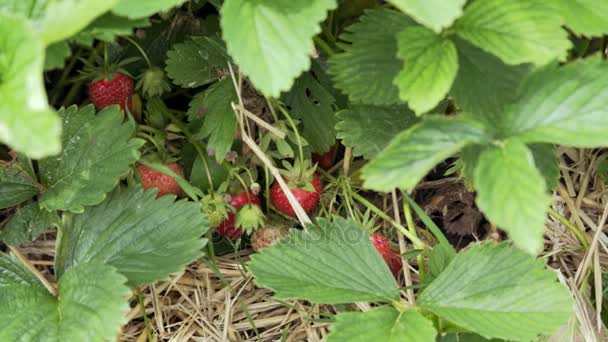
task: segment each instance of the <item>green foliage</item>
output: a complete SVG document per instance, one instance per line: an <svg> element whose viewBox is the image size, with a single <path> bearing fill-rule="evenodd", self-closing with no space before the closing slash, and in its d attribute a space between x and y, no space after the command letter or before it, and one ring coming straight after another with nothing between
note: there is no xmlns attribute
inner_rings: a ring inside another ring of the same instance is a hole
<svg viewBox="0 0 608 342"><path fill-rule="evenodd" d="M559 10L552 1L538 0L478 0L472 2L466 9L464 14L455 24L456 33L484 50L497 56L508 64L533 63L543 65L555 59L564 60L571 45L566 31L561 29L562 22L562 16Z"/></svg>
<svg viewBox="0 0 608 342"><path fill-rule="evenodd" d="M264 249L258 254L253 255L248 269L254 274L257 285L274 289L277 299L300 298L317 303L337 304L358 301L392 301L399 297L398 287L389 269L371 243L369 233L353 222L336 216L331 223L328 219L317 218L318 227L310 225L307 232L293 230L290 235L271 248Z"/></svg>
<svg viewBox="0 0 608 342"><path fill-rule="evenodd" d="M550 202L550 198L547 194L546 183L542 175L535 165L532 153L523 143L513 140L508 140L502 146L490 147L483 151L475 168L474 183L478 193L476 200L478 206L490 220L506 231L517 246L532 254L536 254L542 250L544 240L543 235L546 216L546 209Z"/></svg>
<svg viewBox="0 0 608 342"><path fill-rule="evenodd" d="M63 210L75 212L83 212L84 206L98 204L105 198L105 194L114 188L122 176L126 175L130 165L139 159L138 148L143 144L143 140L132 138L135 127L133 121L123 122L124 116L118 106L111 106L96 115L93 105L89 105L79 109L75 106L60 110L59 114L63 120L64 133L62 139L63 150L58 156L47 158L40 161L40 173L41 181L46 189L40 200L40 205L48 210Z"/></svg>
<svg viewBox="0 0 608 342"><path fill-rule="evenodd" d="M395 106L385 107L375 106L359 105L349 109L343 110L337 113L338 124L336 124L337 136L345 146L352 147L354 156L362 156L367 159L371 159L381 152L397 134L411 126L418 121L415 115L404 106Z"/></svg>
<svg viewBox="0 0 608 342"><path fill-rule="evenodd" d="M432 322L425 317L420 312L413 310L409 310L401 312L389 307L379 307L363 313L359 312L353 312L339 313L336 317L336 323L332 326L331 331L328 337L328 342L338 342L345 341L360 342L375 341L398 342L402 341L423 342L434 341L437 333Z"/></svg>
<svg viewBox="0 0 608 342"><path fill-rule="evenodd" d="M147 17L155 13L169 10L173 7L180 5L187 0L148 0L144 1L138 0L118 0L115 7L113 9L113 13L130 18L140 18Z"/></svg>
<svg viewBox="0 0 608 342"><path fill-rule="evenodd" d="M449 27L454 21L456 19L462 15L463 11L462 9L465 4L466 0L390 0L388 1L401 10L410 15L418 22L430 28L434 31L438 33L444 28Z"/></svg>
<svg viewBox="0 0 608 342"><path fill-rule="evenodd" d="M54 225L59 225L60 219L56 212L52 212L41 208L35 201L17 209L16 213L4 227L0 233L0 239L10 245L15 245L34 240L41 232Z"/></svg>
<svg viewBox="0 0 608 342"><path fill-rule="evenodd" d="M68 271L58 282L59 299L54 297L22 266L17 261L3 254L0 257L0 304L4 308L0 314L0 319L7 323L0 326L0 339L4 341L38 341L42 340L54 342L65 341L91 341L111 339L115 337L123 320L123 314L129 307L123 299L130 291L124 284L125 278L117 273L115 269L106 265L94 263L83 264Z"/></svg>
<svg viewBox="0 0 608 342"><path fill-rule="evenodd" d="M555 147L551 144L542 144L538 143L528 145L528 147L532 152L534 159L534 163L544 178L546 183L546 188L551 191L556 189L559 183L560 171L559 163L555 151Z"/></svg>
<svg viewBox="0 0 608 342"><path fill-rule="evenodd" d="M201 237L209 227L206 219L200 210L200 206L196 203L182 201L174 202L175 196L164 196L155 200L156 191L143 191L138 187L124 191L116 190L101 204L89 208L82 214L73 216L63 228L58 244L55 269L59 276L84 263L95 262L113 266L128 279L128 285L135 286L166 278L171 273L179 271L187 264L202 254L201 249L207 241Z"/></svg>
<svg viewBox="0 0 608 342"><path fill-rule="evenodd" d="M443 99L450 89L457 73L458 67L458 61L456 47L452 41L442 36L436 34L431 30L421 27L410 27L398 34L398 57L405 62L403 68L393 81L399 87L399 94L401 99L408 102L409 106L419 115L431 110Z"/></svg>
<svg viewBox="0 0 608 342"><path fill-rule="evenodd" d="M331 93L326 89L309 73L305 73L296 80L291 90L282 97L286 105L291 107L291 112L295 118L300 119L302 126L302 135L311 146L313 151L322 152L326 152L335 143L336 135L334 127L336 122L333 108L335 100Z"/></svg>
<svg viewBox="0 0 608 342"><path fill-rule="evenodd" d="M92 45L94 39L98 39L107 42L112 42L116 36L127 35L131 34L134 28L139 28L149 26L149 21L147 18L133 19L122 17L112 13L106 13L96 19L74 37L72 38L77 42L86 45Z"/></svg>
<svg viewBox="0 0 608 342"><path fill-rule="evenodd" d="M561 67L552 64L536 71L527 78L521 86L517 98L507 109L505 114L506 136L517 136L527 142L542 142L583 147L608 146L608 108L604 105L608 95L608 79L598 76L608 71L608 65L605 60L598 57L591 57L584 60L573 62Z"/></svg>
<svg viewBox="0 0 608 342"><path fill-rule="evenodd" d="M329 60L330 67L329 71L336 86L347 94L352 102L376 105L387 105L399 103L398 89L393 83L394 76L401 70L403 64L397 57L397 34L413 23L408 17L398 12L387 9L373 9L367 11L360 17L360 21L347 28L339 39L350 44L339 44L344 51L333 56Z"/></svg>
<svg viewBox="0 0 608 342"><path fill-rule="evenodd" d="M217 80L223 74L222 69L227 69L230 59L226 52L222 42L218 39L213 37L194 37L183 43L175 45L167 54L168 58L166 67L167 75L172 79L174 83L183 87L192 88L211 83Z"/></svg>
<svg viewBox="0 0 608 342"><path fill-rule="evenodd" d="M205 93L202 104L205 111L204 122L201 132L201 136L205 137L209 137L208 143L208 147L213 148L216 161L221 162L229 151L232 145L236 131L237 125L237 120L235 112L230 104L239 102L231 78L226 78L211 86Z"/></svg>
<svg viewBox="0 0 608 342"><path fill-rule="evenodd" d="M20 163L13 163L6 165L0 164L0 209L7 208L21 203L31 198L39 192L37 181L25 169Z"/></svg>
<svg viewBox="0 0 608 342"><path fill-rule="evenodd" d="M0 141L33 158L39 158L50 155L57 154L60 150L60 120L48 105L42 74L44 63L44 46L26 20L18 16L4 13L0 6L0 47L2 62L0 66Z"/></svg>
<svg viewBox="0 0 608 342"><path fill-rule="evenodd" d="M440 276L427 287L419 298L418 303L423 309L428 310L453 323L477 333L487 338L495 337L510 340L521 340L528 341L536 339L538 335L551 333L567 321L572 315L573 302L566 288L557 282L554 273L545 269L542 262L516 249L510 248L505 244L493 245L489 243L482 243L475 246L457 256Z"/></svg>
<svg viewBox="0 0 608 342"><path fill-rule="evenodd" d="M592 36L600 36L603 34L608 33L608 19L604 14L608 12L608 2L592 0L561 0L556 2L559 7L560 6L562 16L563 16L567 26L574 30L577 33Z"/></svg>
<svg viewBox="0 0 608 342"><path fill-rule="evenodd" d="M365 187L381 191L389 191L396 187L407 190L412 190L421 178L439 162L451 156L468 144L486 142L488 138L482 126L476 122L462 118L450 118L437 116L426 118L419 123L397 135L384 150L365 166L362 172L365 179Z"/></svg>
<svg viewBox="0 0 608 342"><path fill-rule="evenodd" d="M312 37L320 31L319 24L326 16L328 10L334 9L337 5L335 0L319 0L315 1L301 0L281 0L269 1L247 0L225 0L221 10L221 26L228 51L235 61L256 87L265 95L277 97L281 92L290 89L295 78L310 67L310 56L314 48Z"/></svg>

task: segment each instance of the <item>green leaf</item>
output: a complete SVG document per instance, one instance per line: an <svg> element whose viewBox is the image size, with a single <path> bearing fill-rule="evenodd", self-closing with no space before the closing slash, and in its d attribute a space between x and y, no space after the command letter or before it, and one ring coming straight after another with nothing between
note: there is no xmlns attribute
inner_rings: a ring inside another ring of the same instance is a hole
<svg viewBox="0 0 608 342"><path fill-rule="evenodd" d="M527 78L521 86L516 100L507 110L504 116L506 136L517 136L525 142L543 142L581 147L587 147L608 146L608 108L605 104L608 99L608 78L597 76L608 72L608 63L597 56L574 62L562 67L551 65L536 71Z"/></svg>
<svg viewBox="0 0 608 342"><path fill-rule="evenodd" d="M393 5L414 18L418 22L430 28L437 33L441 32L443 28L449 27L456 19L462 15L464 5L467 0L389 0Z"/></svg>
<svg viewBox="0 0 608 342"><path fill-rule="evenodd" d="M278 0L270 1L248 0L225 0L221 10L221 24L223 35L229 53L242 70L250 79L256 88L260 90L264 95L278 97L280 92L290 89L295 78L310 67L310 56L314 49L312 37L321 31L319 23L325 19L328 11L337 7L336 0Z"/></svg>
<svg viewBox="0 0 608 342"><path fill-rule="evenodd" d="M49 108L43 81L44 49L42 44L24 18L4 14L0 7L0 141L17 150L24 153L33 158L40 158L45 156L57 154L61 149L60 140L61 126L59 117Z"/></svg>
<svg viewBox="0 0 608 342"><path fill-rule="evenodd" d="M37 238L39 234L53 225L59 225L60 219L56 212L42 209L37 202L32 202L23 207L17 209L16 212L0 233L0 239L10 245L16 245L31 241Z"/></svg>
<svg viewBox="0 0 608 342"><path fill-rule="evenodd" d="M49 1L45 11L44 19L42 19L41 36L42 41L47 45L61 41L74 35L83 29L96 18L111 9L119 0L107 0L103 1L95 0L58 0L56 1Z"/></svg>
<svg viewBox="0 0 608 342"><path fill-rule="evenodd" d="M561 28L563 22L561 13L554 2L542 0L481 0L472 2L466 9L464 15L454 24L457 34L486 51L500 57L505 63L510 64L532 63L542 65L555 59L566 60L567 52L571 46L567 32Z"/></svg>
<svg viewBox="0 0 608 342"><path fill-rule="evenodd" d="M428 29L421 27L408 27L398 35L398 57L405 62L403 69L395 78L393 82L399 89L399 95L401 99L408 102L410 108L420 115L434 108L446 95L450 89L458 71L458 55L455 45L451 40L439 35Z"/></svg>
<svg viewBox="0 0 608 342"><path fill-rule="evenodd" d="M43 288L43 285L38 280L33 273L26 268L23 264L16 259L4 253L0 253L0 293L8 287L13 287L26 286Z"/></svg>
<svg viewBox="0 0 608 342"><path fill-rule="evenodd" d="M399 342L403 341L414 342L433 342L437 333L432 322L425 317L420 312L413 310L408 310L401 313L392 307L383 306L371 310L367 312L349 312L339 313L336 317L336 322L332 325L330 333L328 337L328 342L340 342L344 341L355 342L381 341L386 342Z"/></svg>
<svg viewBox="0 0 608 342"><path fill-rule="evenodd" d="M322 218L317 219L318 227L310 226L307 232L293 230L289 236L278 243L252 256L249 266L250 271L254 274L256 282L259 286L269 288L276 292L276 297L282 299L298 298L317 303L337 304L361 301L380 301L385 302L399 299L399 289L388 267L371 243L368 232L353 222L336 216L332 222Z"/></svg>
<svg viewBox="0 0 608 342"><path fill-rule="evenodd" d="M180 5L187 0L148 0L144 1L138 0L119 0L113 10L116 14L130 18L142 18L147 17L158 12L166 11L172 8Z"/></svg>
<svg viewBox="0 0 608 342"><path fill-rule="evenodd" d="M66 59L70 56L72 52L69 45L66 41L62 41L49 45L46 49L45 56L44 69L45 71L54 69L63 68Z"/></svg>
<svg viewBox="0 0 608 342"><path fill-rule="evenodd" d="M545 180L547 189L551 191L557 188L559 184L560 170L559 163L555 151L555 147L551 144L531 144L527 146L531 151L533 155L535 164Z"/></svg>
<svg viewBox="0 0 608 342"><path fill-rule="evenodd" d="M360 21L346 28L346 32L339 36L340 40L346 42L337 44L344 51L329 58L329 70L336 87L348 94L350 100L354 102L375 105L387 105L401 103L398 94L398 89L393 83L394 76L402 69L403 63L397 57L397 34L413 23L409 18L401 13L388 9L371 9L366 11L364 15L360 17Z"/></svg>
<svg viewBox="0 0 608 342"><path fill-rule="evenodd" d="M604 13L608 13L608 2L604 1L590 0L561 0L557 2L565 21L566 25L571 28L574 32L589 36L600 36L608 32L608 19Z"/></svg>
<svg viewBox="0 0 608 342"><path fill-rule="evenodd" d="M504 109L515 97L518 88L530 69L529 65L509 66L496 57L482 50L462 39L454 39L457 48L459 64L458 73L455 79L450 92L457 105L466 112L487 123L488 127L500 128Z"/></svg>
<svg viewBox="0 0 608 342"><path fill-rule="evenodd" d="M430 276L434 279L438 277L447 267L452 261L456 254L455 254L453 250L450 250L443 245L439 244L434 246L431 252L429 264Z"/></svg>
<svg viewBox="0 0 608 342"><path fill-rule="evenodd" d="M168 58L166 68L167 74L173 81L176 84L186 88L193 88L214 82L222 75L222 69L226 69L230 60L221 41L219 39L211 37L195 37L183 43L177 44L167 53Z"/></svg>
<svg viewBox="0 0 608 342"><path fill-rule="evenodd" d="M309 73L305 73L296 80L294 85L291 90L282 97L286 105L291 106L291 112L294 117L301 120L303 130L301 134L310 144L313 151L323 152L327 151L334 145L336 138L335 126L336 122L335 114L333 108L335 103L335 99L329 91L325 88Z"/></svg>
<svg viewBox="0 0 608 342"><path fill-rule="evenodd" d="M201 132L202 137L209 137L208 143L208 147L214 149L216 162L221 162L229 151L232 145L236 131L237 125L236 115L231 106L232 102L237 103L238 99L231 78L225 78L211 86L206 92L204 97L203 104L205 111L204 123Z"/></svg>
<svg viewBox="0 0 608 342"><path fill-rule="evenodd" d="M550 202L550 198L547 194L546 183L542 175L535 165L533 156L530 150L521 141L507 140L502 146L490 147L483 151L478 161L474 174L474 182L477 193L476 201L477 205L491 221L507 232L516 246L531 254L536 254L542 250L544 241L543 237L547 206Z"/></svg>
<svg viewBox="0 0 608 342"><path fill-rule="evenodd" d="M456 153L468 144L484 142L488 139L482 126L476 122L462 118L430 117L397 135L382 152L364 167L362 173L365 180L365 187L380 191L389 191L395 188L399 188L407 191L412 190L415 186L435 165Z"/></svg>
<svg viewBox="0 0 608 342"><path fill-rule="evenodd" d="M31 198L38 193L38 185L36 180L18 163L4 164L0 163L0 209L8 208L23 202Z"/></svg>
<svg viewBox="0 0 608 342"><path fill-rule="evenodd" d="M125 278L109 266L95 263L81 265L68 271L58 282L58 291L60 300L54 297L44 288L30 279L26 282L9 283L9 286L0 286L0 304L3 309L0 313L0 317L5 323L0 326L0 341L48 341L52 342L69 341L100 341L114 339L118 333L120 326L124 321L124 314L129 307L123 298L131 292L124 284ZM8 257L0 257L0 285L6 269L2 260L7 261ZM12 265L13 268L18 267L22 273L26 271L20 266Z"/></svg>
<svg viewBox="0 0 608 342"><path fill-rule="evenodd" d="M42 183L47 187L40 200L40 206L48 210L63 210L75 212L83 212L84 206L98 204L105 198L105 194L113 189L121 177L127 174L129 170L129 166L139 159L138 148L143 145L143 140L132 138L135 128L134 122L130 121L123 123L124 115L117 105L109 107L96 115L92 104L79 109L75 105L59 111L64 123L64 132L62 137L63 149L59 156L44 159L40 161L40 175Z"/></svg>
<svg viewBox="0 0 608 342"><path fill-rule="evenodd" d="M566 287L557 282L555 274L545 268L543 262L517 249L509 247L504 243L496 245L489 243L475 245L466 251L457 255L444 272L427 287L417 301L421 307L459 326L488 338L496 337L511 340L522 340L527 341L536 340L538 335L551 333L565 323L573 314L573 301Z"/></svg>
<svg viewBox="0 0 608 342"><path fill-rule="evenodd" d="M85 262L100 262L117 268L118 272L126 276L131 287L166 278L170 273L177 272L202 254L201 250L207 241L201 237L209 227L198 203L183 201L174 202L176 196L168 195L155 200L156 191L142 191L141 187L122 191L118 189L109 195L107 199L99 205L89 208L82 214L73 216L72 220L63 227L58 244L55 265L56 271L59 276L70 269Z"/></svg>
<svg viewBox="0 0 608 342"><path fill-rule="evenodd" d="M84 29L76 35L73 39L81 44L91 46L95 39L101 40L107 42L111 42L118 36L128 36L132 34L134 28L146 27L150 25L148 18L134 19L119 16L112 13L106 13L92 22Z"/></svg>
<svg viewBox="0 0 608 342"><path fill-rule="evenodd" d="M381 152L398 133L410 127L419 120L415 116L406 106L397 106L385 107L358 105L350 109L342 110L336 114L338 121L336 125L337 136L345 146L353 148L353 156L362 156L366 159L371 159Z"/></svg>

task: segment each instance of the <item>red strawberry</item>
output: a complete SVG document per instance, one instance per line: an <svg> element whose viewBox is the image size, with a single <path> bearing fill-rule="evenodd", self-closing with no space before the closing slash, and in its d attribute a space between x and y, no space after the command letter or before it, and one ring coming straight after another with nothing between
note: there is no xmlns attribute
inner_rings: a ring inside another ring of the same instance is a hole
<svg viewBox="0 0 608 342"><path fill-rule="evenodd" d="M158 189L157 198L169 194L180 195L183 191L173 177L157 171L143 164L139 164L137 167L138 172L144 189L156 188ZM176 163L163 164L181 177L184 177L184 173L182 167Z"/></svg>
<svg viewBox="0 0 608 342"><path fill-rule="evenodd" d="M290 189L296 199L303 208L305 212L309 213L316 208L319 202L322 189L322 185L320 177L317 173L313 173L310 183L313 191L306 190L298 185L293 188L290 185ZM296 215L284 192L277 181L275 180L270 190L270 198L272 203L277 210L289 216L295 217ZM291 182L288 178L284 178L288 186Z"/></svg>
<svg viewBox="0 0 608 342"><path fill-rule="evenodd" d="M243 231L235 226L236 215L234 212L230 212L225 220L219 224L216 230L219 234L233 240L238 239L242 235ZM248 197L246 192L242 192L235 195L232 195L229 204L237 210L243 207L249 203L253 204L260 208L261 202L258 196L250 192ZM251 202L248 202L250 198Z"/></svg>
<svg viewBox="0 0 608 342"><path fill-rule="evenodd" d="M395 250L393 250L391 245L387 238L383 235L376 232L371 235L370 238L374 246L387 264L393 275L397 276L399 272L402 268L402 260L400 254Z"/></svg>
<svg viewBox="0 0 608 342"><path fill-rule="evenodd" d="M127 110L131 111L132 107L133 81L130 77L120 72L116 72L110 77L94 81L88 85L88 90L90 99L97 109L100 110L114 104L119 104L125 114Z"/></svg>
<svg viewBox="0 0 608 342"><path fill-rule="evenodd" d="M335 163L334 163L337 151L337 150L336 146L332 146L329 151L326 152L322 154L313 153L312 156L312 161L318 165L320 167L325 170L329 170L333 167Z"/></svg>
<svg viewBox="0 0 608 342"><path fill-rule="evenodd" d="M251 242L253 250L257 252L264 248L270 247L275 241L287 234L285 227L270 226L266 226L254 232L251 237Z"/></svg>

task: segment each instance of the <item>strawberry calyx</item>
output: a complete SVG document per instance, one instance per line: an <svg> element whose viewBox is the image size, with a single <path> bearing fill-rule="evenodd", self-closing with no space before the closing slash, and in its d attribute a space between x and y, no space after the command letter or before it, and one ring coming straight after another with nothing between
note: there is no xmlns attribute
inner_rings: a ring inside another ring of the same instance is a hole
<svg viewBox="0 0 608 342"><path fill-rule="evenodd" d="M169 84L166 79L164 71L158 67L154 66L144 71L139 77L136 85L136 89L141 90L144 96L149 98L162 95L162 94L171 89Z"/></svg>
<svg viewBox="0 0 608 342"><path fill-rule="evenodd" d="M264 214L259 206L254 204L249 204L242 207L237 211L235 221L235 227L241 229L247 234L251 234L251 233L264 225Z"/></svg>
<svg viewBox="0 0 608 342"><path fill-rule="evenodd" d="M303 163L297 158L292 166L287 161L283 161L284 169L278 171L282 175L290 189L299 189L311 192L317 191L313 185L313 180L315 176L316 166L311 166L310 161L306 159Z"/></svg>

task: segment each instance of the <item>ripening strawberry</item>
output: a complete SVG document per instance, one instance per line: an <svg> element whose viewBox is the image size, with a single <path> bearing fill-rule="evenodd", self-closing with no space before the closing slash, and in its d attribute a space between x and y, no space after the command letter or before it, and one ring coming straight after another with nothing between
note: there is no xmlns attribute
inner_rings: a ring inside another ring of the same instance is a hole
<svg viewBox="0 0 608 342"><path fill-rule="evenodd" d="M151 188L158 188L157 198L169 194L177 195L178 196L182 194L182 189L174 178L170 176L155 170L143 164L139 164L137 168L140 179L144 189L147 190ZM183 178L184 176L183 168L178 163L166 163L165 166L178 175Z"/></svg>
<svg viewBox="0 0 608 342"><path fill-rule="evenodd" d="M391 245L389 241L385 236L380 233L375 232L370 237L372 243L384 260L395 277L396 277L402 268L402 259L399 253L395 250L393 250Z"/></svg>
<svg viewBox="0 0 608 342"><path fill-rule="evenodd" d="M320 176L311 169L312 172L303 172L303 176L299 176L290 172L284 179L296 199L300 204L306 213L310 213L315 209L319 202L322 191L322 184ZM270 200L274 207L279 211L289 216L296 217L296 214L279 183L275 180L270 190Z"/></svg>
<svg viewBox="0 0 608 342"><path fill-rule="evenodd" d="M318 165L321 169L327 170L331 169L334 165L337 151L337 147L336 146L332 146L328 151L322 154L313 153L312 156L312 161Z"/></svg>
<svg viewBox="0 0 608 342"><path fill-rule="evenodd" d="M238 239L243 233L243 229L249 232L257 228L262 223L263 215L260 208L261 202L258 196L250 192L248 197L247 192L243 192L231 196L229 203L237 212L229 212L227 218L217 226L216 231L223 236L233 240ZM252 206L246 206L251 202Z"/></svg>
<svg viewBox="0 0 608 342"><path fill-rule="evenodd" d="M114 73L102 78L98 78L89 84L88 89L90 99L97 109L100 110L114 104L118 104L124 112L131 111L132 107L133 85L133 80L128 76L120 72L116 72Z"/></svg>

